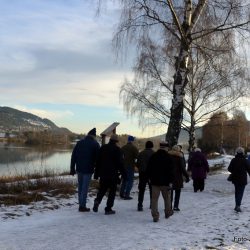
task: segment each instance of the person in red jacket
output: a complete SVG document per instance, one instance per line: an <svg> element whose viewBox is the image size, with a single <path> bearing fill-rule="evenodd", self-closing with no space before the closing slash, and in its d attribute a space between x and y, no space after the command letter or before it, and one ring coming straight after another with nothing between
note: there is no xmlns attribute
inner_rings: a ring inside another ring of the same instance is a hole
<svg viewBox="0 0 250 250"><path fill-rule="evenodd" d="M209 167L208 162L204 154L202 153L200 148L195 148L195 149L190 158L188 162L188 171L191 171L193 182L194 192L196 192L199 190L202 192L204 190L205 184L205 180L209 171Z"/></svg>

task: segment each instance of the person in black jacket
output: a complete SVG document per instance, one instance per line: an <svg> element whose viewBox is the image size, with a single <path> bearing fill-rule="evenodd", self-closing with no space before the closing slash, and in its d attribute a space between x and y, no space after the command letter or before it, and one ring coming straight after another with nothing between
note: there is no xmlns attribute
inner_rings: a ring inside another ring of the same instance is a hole
<svg viewBox="0 0 250 250"><path fill-rule="evenodd" d="M152 141L147 141L145 145L145 149L140 152L137 158L137 162L136 164L138 168L139 172L139 183L138 187L139 191L138 198L138 205L137 210L139 211L143 211L143 204L145 189L147 184L148 184L150 193L150 208L151 206L152 188L147 175L146 171L148 162L150 158L154 152L153 147L154 146Z"/></svg>
<svg viewBox="0 0 250 250"><path fill-rule="evenodd" d="M115 214L115 212L112 208L114 204L117 186L119 178L120 173L125 180L126 178L125 170L123 164L123 155L121 149L117 146L118 138L117 134L113 134L110 139L109 144L103 145L100 149L94 176L95 179L101 178L99 183L100 185L96 198L94 202L93 211L98 213L98 208L106 192L109 190L107 202L105 209L105 214L107 215L111 214Z"/></svg>
<svg viewBox="0 0 250 250"><path fill-rule="evenodd" d="M164 200L165 210L165 218L167 218L173 214L171 207L171 184L173 181L173 176L172 163L171 156L167 152L168 146L168 142L160 142L160 149L152 155L149 161L147 169L147 173L152 187L151 213L153 218L153 221L156 222L159 220L158 201L160 193L162 194Z"/></svg>
<svg viewBox="0 0 250 250"><path fill-rule="evenodd" d="M236 156L231 161L229 165L228 170L231 174L232 175L231 180L235 187L235 201L236 205L234 210L237 212L241 212L241 208L240 208L245 188L247 184L247 171L250 177L250 169L249 164L244 154L244 150L242 147L238 147L236 151Z"/></svg>

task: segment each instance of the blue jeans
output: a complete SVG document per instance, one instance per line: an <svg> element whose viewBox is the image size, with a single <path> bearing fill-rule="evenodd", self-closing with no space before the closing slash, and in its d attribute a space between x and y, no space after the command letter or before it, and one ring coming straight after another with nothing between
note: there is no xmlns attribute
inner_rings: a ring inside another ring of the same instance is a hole
<svg viewBox="0 0 250 250"><path fill-rule="evenodd" d="M86 174L78 173L78 194L79 206L84 207L86 207L86 203L88 191L89 186L91 179L92 174Z"/></svg>
<svg viewBox="0 0 250 250"><path fill-rule="evenodd" d="M126 173L127 177L125 181L123 178L120 190L120 194L126 196L126 197L130 196L130 193L133 186L134 176L134 168L132 167L127 167L126 169Z"/></svg>
<svg viewBox="0 0 250 250"><path fill-rule="evenodd" d="M236 206L240 206L241 204L242 199L243 197L245 186L246 185L242 185L234 184L235 186L235 200Z"/></svg>

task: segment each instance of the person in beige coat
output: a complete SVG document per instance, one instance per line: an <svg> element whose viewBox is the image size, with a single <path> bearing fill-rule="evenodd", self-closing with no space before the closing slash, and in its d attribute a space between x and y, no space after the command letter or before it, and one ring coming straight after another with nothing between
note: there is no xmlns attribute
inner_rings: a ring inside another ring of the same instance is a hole
<svg viewBox="0 0 250 250"><path fill-rule="evenodd" d="M186 164L184 156L180 146L178 145L174 145L170 151L168 151L172 159L172 165L174 178L172 183L171 200L171 204L172 204L174 199L174 202L173 211L180 211L179 206L179 202L180 198L181 190L183 187L183 177L185 178L185 182L189 182L189 176L186 169Z"/></svg>

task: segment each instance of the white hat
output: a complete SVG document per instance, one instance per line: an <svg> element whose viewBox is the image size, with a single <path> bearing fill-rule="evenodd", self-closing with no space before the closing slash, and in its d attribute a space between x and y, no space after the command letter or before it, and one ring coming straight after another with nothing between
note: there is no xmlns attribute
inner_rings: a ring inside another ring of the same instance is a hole
<svg viewBox="0 0 250 250"><path fill-rule="evenodd" d="M197 147L197 148L194 149L195 152L201 152L201 149Z"/></svg>
<svg viewBox="0 0 250 250"><path fill-rule="evenodd" d="M244 148L240 147L239 146L236 150L236 153L239 154L244 154Z"/></svg>

